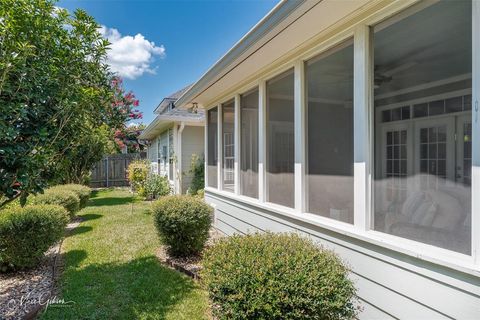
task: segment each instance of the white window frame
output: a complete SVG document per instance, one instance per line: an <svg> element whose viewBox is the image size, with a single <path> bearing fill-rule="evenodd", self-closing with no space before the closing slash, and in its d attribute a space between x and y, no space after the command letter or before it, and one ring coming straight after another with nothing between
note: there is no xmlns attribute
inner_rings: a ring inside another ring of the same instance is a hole
<svg viewBox="0 0 480 320"><path fill-rule="evenodd" d="M255 80L225 94L221 98L208 104L212 108L218 106L218 116L221 117L221 104L256 86L259 92L259 165L258 170L259 198L257 199L221 190L221 165L217 162L218 174L218 188L206 187L206 191L239 201L259 208L314 225L401 253L433 263L480 276L480 197L472 197L472 255L467 255L434 246L372 230L371 224L373 215L372 201L373 197L372 184L372 176L374 171L373 134L374 125L373 94L373 54L372 27L394 16L400 19L412 12L409 8L415 4L425 7L434 2L422 3L418 0L406 0L394 2L380 9L361 21L346 28L288 60L262 73ZM305 85L304 62L338 45L353 37L354 44L354 225L321 216L305 212L306 195L305 176L306 151L305 136ZM266 81L286 71L294 67L295 103L295 207L291 208L276 204L266 202L265 162L266 158ZM472 140L480 142L480 66L480 56L472 53ZM480 53L480 1L472 0L472 51ZM472 148L472 194L480 194L480 143L473 143ZM219 118L217 143L221 147L221 122ZM240 121L239 116L236 112L235 122L239 127ZM238 177L239 164L235 168L235 177ZM234 134L239 135L238 126ZM235 137L235 141L239 143L239 137ZM236 178L235 185L240 182ZM206 142L208 140L206 128Z"/></svg>

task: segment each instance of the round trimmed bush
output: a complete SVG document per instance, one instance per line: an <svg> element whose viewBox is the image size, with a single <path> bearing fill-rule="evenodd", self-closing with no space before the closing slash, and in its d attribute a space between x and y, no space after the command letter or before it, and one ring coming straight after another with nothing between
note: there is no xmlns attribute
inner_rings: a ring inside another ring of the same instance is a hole
<svg viewBox="0 0 480 320"><path fill-rule="evenodd" d="M148 199L155 199L161 196L165 196L170 194L171 188L167 177L156 174L152 174L146 179L143 191L143 195Z"/></svg>
<svg viewBox="0 0 480 320"><path fill-rule="evenodd" d="M356 315L355 288L352 281L348 279L348 269L334 253L317 246L312 241L294 234L257 233L244 236L234 236L220 240L214 246L207 249L204 254L202 276L203 282L214 305L214 312L219 319L351 319Z"/></svg>
<svg viewBox="0 0 480 320"><path fill-rule="evenodd" d="M90 197L91 193L91 189L88 187L83 185L77 184L67 184L63 185L57 185L50 188L48 189L53 190L64 190L71 191L76 194L79 198L79 209L82 209L86 207Z"/></svg>
<svg viewBox="0 0 480 320"><path fill-rule="evenodd" d="M10 269L20 269L34 267L46 251L56 242L62 238L64 231L69 219L68 213L63 207L56 205L30 205L23 208L17 207L4 210L0 213L0 269L4 271Z"/></svg>
<svg viewBox="0 0 480 320"><path fill-rule="evenodd" d="M168 196L156 201L153 205L153 209L155 224L161 240L168 248L169 254L173 256L185 256L197 254L203 249L208 238L212 219L213 208L208 205L200 199L190 196L184 195L182 196Z"/></svg>
<svg viewBox="0 0 480 320"><path fill-rule="evenodd" d="M69 215L73 218L75 214L79 209L80 200L78 196L73 192L68 190L63 190L54 188L45 190L43 194L39 194L32 198L31 204L50 204L59 205L63 207L68 211Z"/></svg>

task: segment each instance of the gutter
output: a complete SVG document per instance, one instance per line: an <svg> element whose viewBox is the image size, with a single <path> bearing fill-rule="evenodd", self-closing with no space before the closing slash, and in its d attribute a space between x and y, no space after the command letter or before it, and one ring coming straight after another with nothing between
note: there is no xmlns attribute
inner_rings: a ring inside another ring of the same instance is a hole
<svg viewBox="0 0 480 320"><path fill-rule="evenodd" d="M224 70L255 44L262 39L265 35L288 17L293 12L304 3L308 0L282 0L261 20L244 36L222 57L196 82L176 101L177 107L183 108L187 104L191 102L216 81L215 78ZM235 64L230 70L236 67Z"/></svg>

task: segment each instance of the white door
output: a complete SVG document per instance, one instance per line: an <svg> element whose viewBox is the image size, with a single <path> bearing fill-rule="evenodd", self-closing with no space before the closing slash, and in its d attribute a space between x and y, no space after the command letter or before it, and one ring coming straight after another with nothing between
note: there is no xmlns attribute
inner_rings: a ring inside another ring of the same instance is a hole
<svg viewBox="0 0 480 320"><path fill-rule="evenodd" d="M419 179L417 180L421 189L435 189L449 181L455 181L455 117L452 116L448 117L443 117L424 120L419 120L415 122L415 161L414 166L415 170L415 174Z"/></svg>
<svg viewBox="0 0 480 320"><path fill-rule="evenodd" d="M455 166L456 173L455 174L455 181L464 185L469 186L471 185L471 168L472 164L471 160L472 150L472 118L471 113L467 113L467 114L457 117L456 126L457 130L456 134L457 154L457 160Z"/></svg>

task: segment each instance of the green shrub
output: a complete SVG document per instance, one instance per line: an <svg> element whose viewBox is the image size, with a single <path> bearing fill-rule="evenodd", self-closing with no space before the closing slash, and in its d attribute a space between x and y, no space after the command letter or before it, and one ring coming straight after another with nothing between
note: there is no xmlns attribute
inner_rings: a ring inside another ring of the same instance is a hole
<svg viewBox="0 0 480 320"><path fill-rule="evenodd" d="M161 196L165 196L170 194L171 190L169 182L167 178L163 176L155 174L152 174L147 177L144 187L142 196L144 196L149 199L155 199Z"/></svg>
<svg viewBox="0 0 480 320"><path fill-rule="evenodd" d="M150 171L150 163L146 160L133 160L129 165L127 171L128 177L132 190L138 193L143 193L146 180Z"/></svg>
<svg viewBox="0 0 480 320"><path fill-rule="evenodd" d="M193 154L191 159L191 163L190 168L188 173L192 176L192 180L190 185L186 193L193 195L197 195L199 191L204 189L205 185L204 180L204 174L205 176L204 169L205 165L204 164L204 159L195 154Z"/></svg>
<svg viewBox="0 0 480 320"><path fill-rule="evenodd" d="M218 319L351 319L356 315L355 290L353 283L348 279L348 269L333 252L320 248L309 240L293 234L258 233L244 236L234 236L220 240L214 246L207 249L204 255L202 278L213 304L219 307L214 310Z"/></svg>
<svg viewBox="0 0 480 320"><path fill-rule="evenodd" d="M162 198L153 204L153 212L155 216L155 224L161 240L168 248L169 254L176 256L185 256L199 253L203 248L209 236L209 230L211 225L213 209L203 201L195 197L185 195L181 196L170 196Z"/></svg>
<svg viewBox="0 0 480 320"><path fill-rule="evenodd" d="M66 226L68 222L68 214L66 210L60 206L56 205L27 205L25 208L17 207L4 210L0 213L0 268L4 271L8 269L18 269L27 268L35 266L48 248L62 238Z"/></svg>
<svg viewBox="0 0 480 320"><path fill-rule="evenodd" d="M68 211L69 215L73 218L75 214L79 209L80 200L78 196L73 192L68 190L63 190L55 188L51 189L47 189L43 194L39 194L35 196L31 199L31 204L50 204L59 205L63 207Z"/></svg>
<svg viewBox="0 0 480 320"><path fill-rule="evenodd" d="M48 189L53 190L64 190L71 191L76 194L79 198L79 209L82 209L86 207L90 197L91 193L91 189L88 187L83 185L77 184L67 184L63 185L57 185L50 188Z"/></svg>

